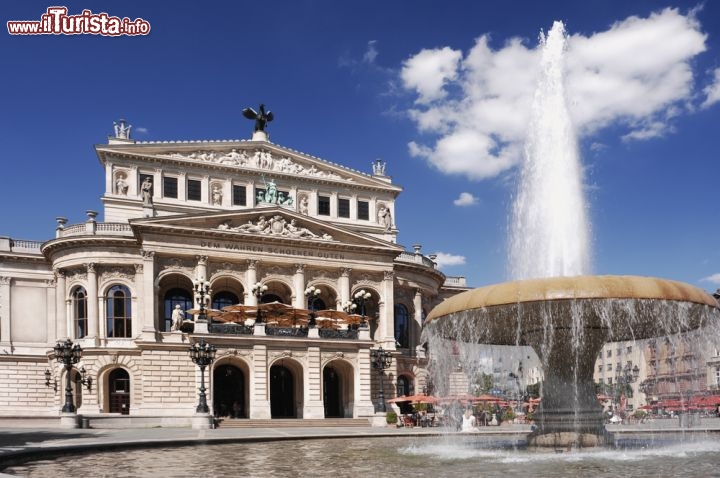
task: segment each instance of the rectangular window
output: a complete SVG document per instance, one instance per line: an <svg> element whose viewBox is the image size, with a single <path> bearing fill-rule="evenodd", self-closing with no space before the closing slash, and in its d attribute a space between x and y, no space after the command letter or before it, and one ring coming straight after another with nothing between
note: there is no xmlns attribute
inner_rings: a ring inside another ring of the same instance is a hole
<svg viewBox="0 0 720 478"><path fill-rule="evenodd" d="M609 350L608 348L606 355L607 358L612 357L612 350Z"/></svg>
<svg viewBox="0 0 720 478"><path fill-rule="evenodd" d="M357 206L357 213L358 217L356 217L360 220L369 220L369 202L365 201L358 201Z"/></svg>
<svg viewBox="0 0 720 478"><path fill-rule="evenodd" d="M608 371L612 371L612 364L607 364L606 366L606 370Z"/></svg>
<svg viewBox="0 0 720 478"><path fill-rule="evenodd" d="M232 204L236 206L247 206L246 191L246 187L241 185L233 185L232 194Z"/></svg>
<svg viewBox="0 0 720 478"><path fill-rule="evenodd" d="M344 218L350 218L350 203L349 199L342 198L338 198L338 216Z"/></svg>
<svg viewBox="0 0 720 478"><path fill-rule="evenodd" d="M202 184L200 180L195 180L189 179L187 183L187 196L188 200L199 201L201 200L201 184Z"/></svg>
<svg viewBox="0 0 720 478"><path fill-rule="evenodd" d="M627 354L631 354L632 352L632 346L627 346L626 352Z"/></svg>
<svg viewBox="0 0 720 478"><path fill-rule="evenodd" d="M163 177L163 196L169 198L178 198L178 183L177 178L173 177Z"/></svg>
<svg viewBox="0 0 720 478"><path fill-rule="evenodd" d="M330 198L326 196L318 196L318 214L320 215L324 215L329 216L330 214Z"/></svg>
<svg viewBox="0 0 720 478"><path fill-rule="evenodd" d="M612 378L608 378L607 381L608 385L612 385L613 381L613 379Z"/></svg>

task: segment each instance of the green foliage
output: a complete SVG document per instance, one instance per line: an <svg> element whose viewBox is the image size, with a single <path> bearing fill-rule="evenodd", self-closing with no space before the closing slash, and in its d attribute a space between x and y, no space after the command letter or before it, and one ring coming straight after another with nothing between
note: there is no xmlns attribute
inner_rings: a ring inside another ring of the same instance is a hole
<svg viewBox="0 0 720 478"><path fill-rule="evenodd" d="M539 383L528 385L526 389L528 395L533 398L539 398L540 394L541 382L537 382Z"/></svg>
<svg viewBox="0 0 720 478"><path fill-rule="evenodd" d="M398 416L397 418L397 413L394 411L388 411L386 415L386 423L389 424L394 424L397 422Z"/></svg>

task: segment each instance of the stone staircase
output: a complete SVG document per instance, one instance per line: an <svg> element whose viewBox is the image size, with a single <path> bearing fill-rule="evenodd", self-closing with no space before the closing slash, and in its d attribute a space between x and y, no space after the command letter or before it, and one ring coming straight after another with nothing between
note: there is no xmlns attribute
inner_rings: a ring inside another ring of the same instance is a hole
<svg viewBox="0 0 720 478"><path fill-rule="evenodd" d="M370 422L366 419L360 418L356 419L350 418L326 418L324 419L251 419L222 419L219 421L218 428L277 428L300 427L371 427Z"/></svg>

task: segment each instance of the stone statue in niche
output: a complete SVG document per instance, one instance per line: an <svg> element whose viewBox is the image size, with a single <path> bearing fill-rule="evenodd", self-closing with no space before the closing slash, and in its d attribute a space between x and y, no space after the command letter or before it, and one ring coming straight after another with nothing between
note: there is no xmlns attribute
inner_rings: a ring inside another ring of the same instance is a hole
<svg viewBox="0 0 720 478"><path fill-rule="evenodd" d="M121 173L117 175L116 184L115 182L116 190L116 194L127 195L128 189L128 184L126 180L126 177L124 173Z"/></svg>
<svg viewBox="0 0 720 478"><path fill-rule="evenodd" d="M146 177L141 186L141 193L143 201L143 206L153 206L152 192L153 188L152 181L150 177Z"/></svg>
<svg viewBox="0 0 720 478"><path fill-rule="evenodd" d="M172 331L179 331L182 324L184 320L184 311L182 310L181 305L177 304L174 309L172 313L171 319L172 323L171 328Z"/></svg>
<svg viewBox="0 0 720 478"><path fill-rule="evenodd" d="M391 230L392 226L392 219L390 209L385 206L386 205L381 205L378 210L378 223L387 231Z"/></svg>
<svg viewBox="0 0 720 478"><path fill-rule="evenodd" d="M212 190L212 194L211 196L213 205L221 205L223 196L222 190L220 186L216 184L216 185L213 186Z"/></svg>
<svg viewBox="0 0 720 478"><path fill-rule="evenodd" d="M304 215L308 215L309 213L309 201L307 196L303 195L300 199L299 208L299 212Z"/></svg>

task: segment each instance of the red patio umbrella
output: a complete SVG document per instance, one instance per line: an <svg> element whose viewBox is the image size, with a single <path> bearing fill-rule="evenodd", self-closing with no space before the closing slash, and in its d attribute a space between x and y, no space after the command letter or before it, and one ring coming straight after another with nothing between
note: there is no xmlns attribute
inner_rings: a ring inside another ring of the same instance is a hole
<svg viewBox="0 0 720 478"><path fill-rule="evenodd" d="M433 396L429 396L424 394L416 394L414 395L402 396L387 400L390 403L410 402L413 403L424 403L433 404L438 402L438 398Z"/></svg>

